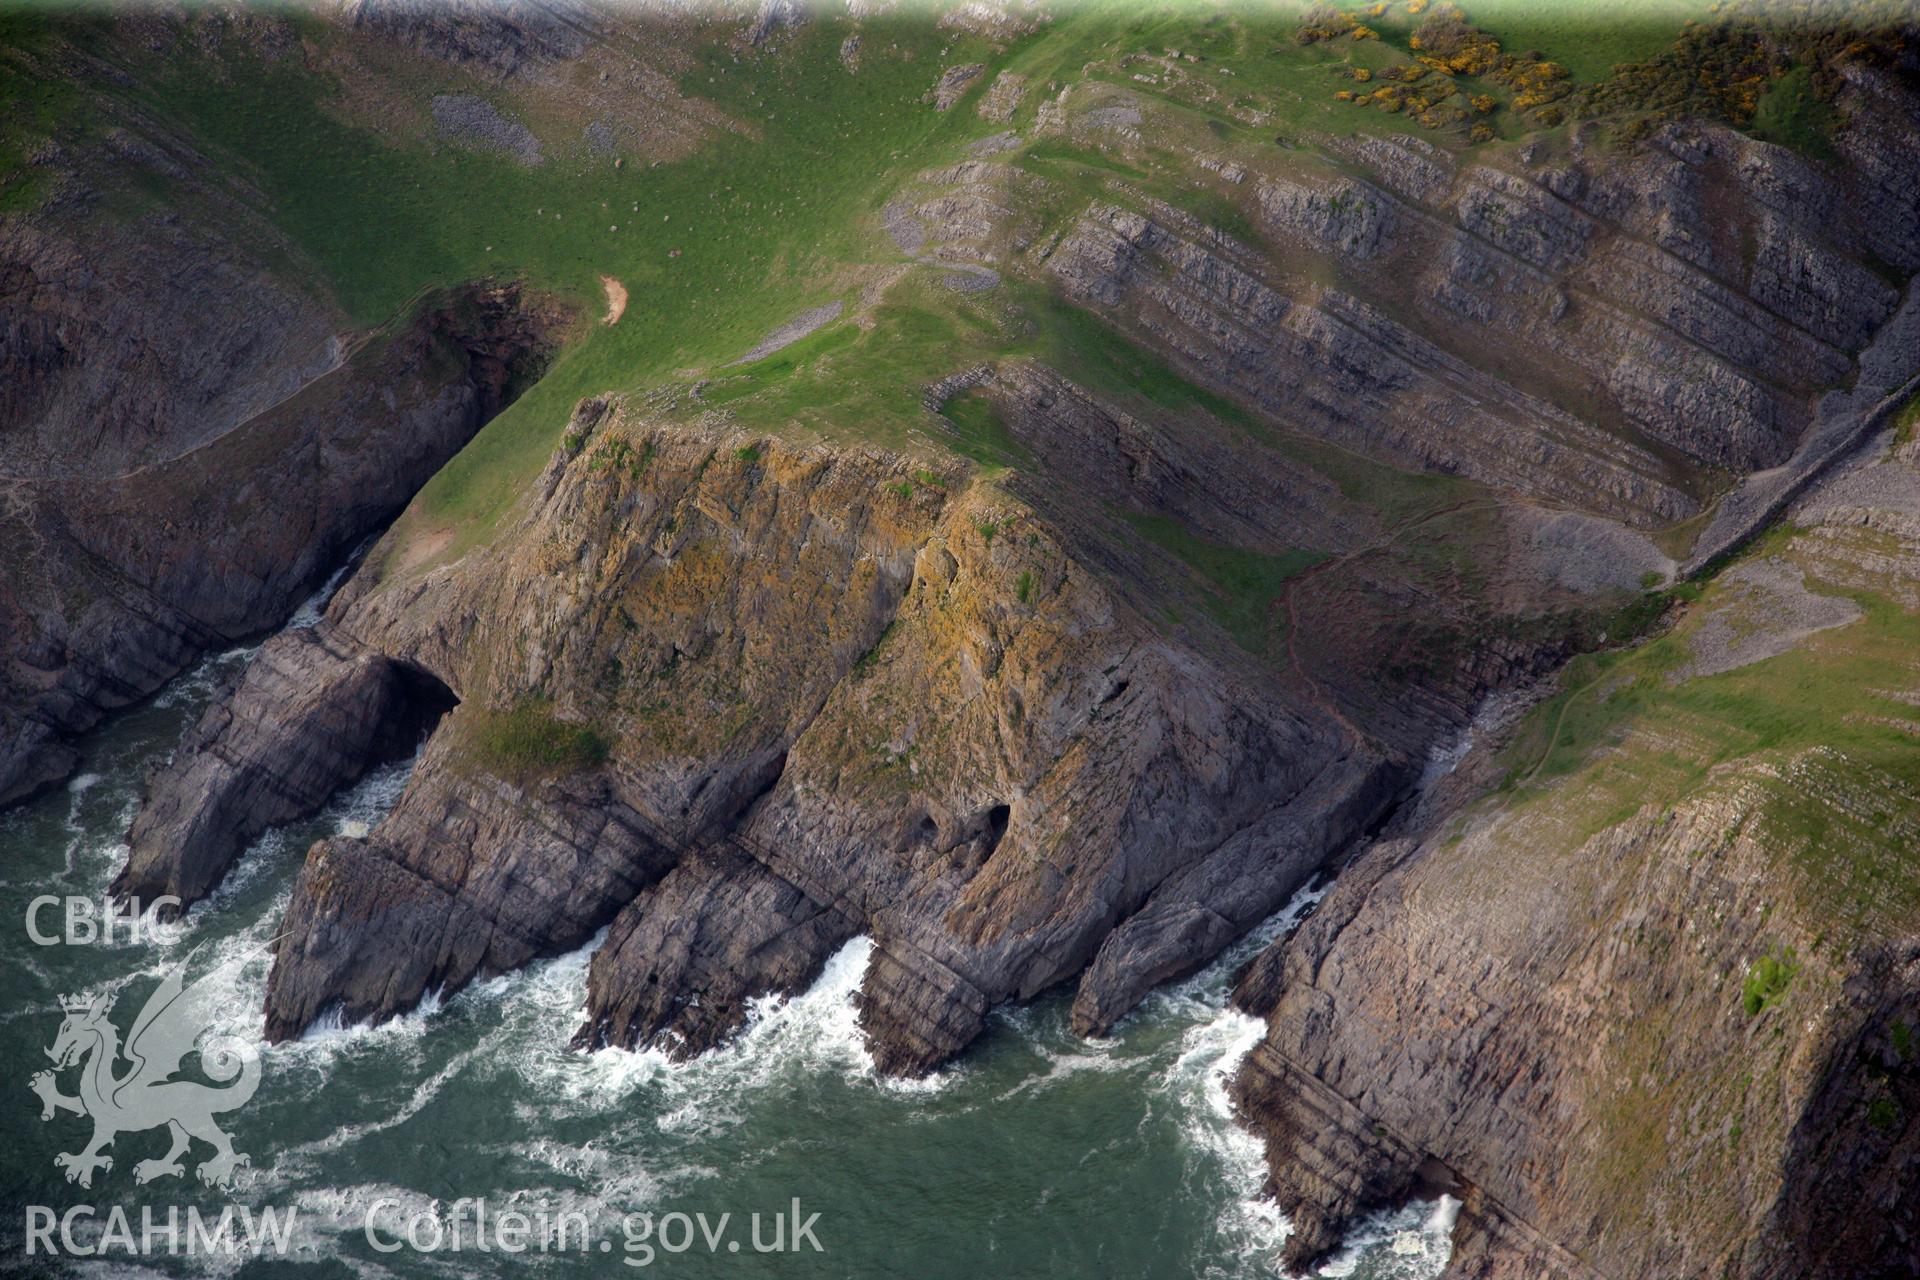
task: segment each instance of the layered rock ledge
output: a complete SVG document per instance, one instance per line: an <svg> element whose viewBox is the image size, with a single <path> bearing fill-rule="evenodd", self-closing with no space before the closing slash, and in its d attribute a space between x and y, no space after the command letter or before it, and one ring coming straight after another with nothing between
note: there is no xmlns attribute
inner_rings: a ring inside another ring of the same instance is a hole
<svg viewBox="0 0 1920 1280"><path fill-rule="evenodd" d="M268 992L268 1035L290 1037L329 1010L362 1021L606 934L591 962L584 1044L654 1045L696 1053L737 1030L753 997L802 989L849 936L875 939L859 1005L882 1069L918 1075L965 1048L994 1005L1076 982L1075 1026L1100 1034L1159 982L1193 971L1266 915L1397 801L1432 742L1459 728L1485 689L1552 660L1564 632L1476 644L1422 702L1360 734L1347 714L1376 696L1362 666L1400 627L1386 615L1356 627L1340 656L1304 646L1249 655L1202 617L1181 628L1148 620L1191 571L1102 509L1017 477L1003 488L965 469L865 447L793 444L697 426L653 426L622 405L588 400L512 528L448 564L391 535L347 583L313 632L272 640L155 782L122 884L204 893L261 826L308 811L439 712L403 798L374 832L317 844L298 878ZM992 390L1018 438L1129 504L1160 509L1240 543L1365 543L1379 535L1311 471L1236 470L1230 445L1182 450L1176 425L1148 428L1039 366L1006 369ZM1409 567L1362 545L1344 590L1385 591ZM1293 612L1352 606L1303 587ZM1275 641L1298 623L1274 602L1265 609Z"/></svg>

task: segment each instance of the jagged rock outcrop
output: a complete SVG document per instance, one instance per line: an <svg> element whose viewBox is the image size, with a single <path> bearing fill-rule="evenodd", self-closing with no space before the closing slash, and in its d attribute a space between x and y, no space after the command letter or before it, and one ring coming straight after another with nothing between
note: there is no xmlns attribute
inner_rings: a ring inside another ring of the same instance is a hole
<svg viewBox="0 0 1920 1280"><path fill-rule="evenodd" d="M946 68L928 98L936 110L946 111L956 104L982 75L985 70L984 64L974 63Z"/></svg>
<svg viewBox="0 0 1920 1280"><path fill-rule="evenodd" d="M1328 251L1368 259L1380 250L1391 216L1391 202L1369 185L1352 179L1332 182L1323 188L1278 177L1262 182L1257 189L1258 205L1269 224L1308 238Z"/></svg>
<svg viewBox="0 0 1920 1280"><path fill-rule="evenodd" d="M672 854L650 841L645 824L601 776L520 782L478 774L457 758L448 739L434 738L394 813L367 837L335 836L314 845L298 875L268 985L265 1034L275 1042L296 1035L331 1010L350 1022L380 1020L413 1008L427 993L458 990L477 975L507 972L541 956L578 948L644 885L668 871ZM461 710L443 720L443 732L457 728Z"/></svg>
<svg viewBox="0 0 1920 1280"><path fill-rule="evenodd" d="M461 701L434 729L404 797L376 831L317 845L297 883L270 989L268 1032L281 1038L334 1008L349 1019L377 1018L610 929L590 968L586 1043L657 1044L682 1054L710 1047L738 1027L751 997L798 989L855 932L875 939L860 1006L874 1055L887 1071L916 1074L944 1062L979 1034L990 1008L1077 979L1079 1028L1102 1032L1161 980L1195 969L1267 913L1390 805L1433 738L1462 725L1482 688L1552 651L1550 637L1476 671L1374 740L1328 703L1371 681L1362 665L1272 675L1205 623L1170 630L1146 621L1187 567L1054 485L996 486L895 454L648 426L617 405L588 401L513 529L448 566L392 537L342 590L312 638L262 651L269 668L295 652L345 655L313 732L387 721L385 685L343 672L370 659L429 674ZM1375 533L1323 476L1178 423L1148 427L1038 365L1009 365L971 393L995 395L1016 438L1115 503L1157 511L1228 545L1346 547ZM157 783L139 831L219 829L219 801L271 777L270 755L207 730ZM590 734L604 749L553 764L502 739L503 724L556 742ZM1354 591L1395 572L1384 562L1341 579ZM335 701L372 686L356 711Z"/></svg>
<svg viewBox="0 0 1920 1280"><path fill-rule="evenodd" d="M744 453L712 435L653 433L636 442L603 425L575 458L557 460L524 535L410 584L348 589L321 627L440 675L463 701L442 723L395 814L365 839L327 841L302 872L270 994L269 1030L286 1035L337 1002L348 1017L384 1016L442 985L453 987L614 925L590 972L588 1036L700 1050L738 1025L747 997L801 986L852 931L873 933L877 958L862 1000L876 1054L890 1070L918 1072L945 1060L979 1032L987 1008L1079 975L1113 927L1140 909L1195 896L1177 874L1202 863L1247 877L1224 926L1169 949L1150 925L1103 960L1086 1020L1092 1030L1111 1022L1169 968L1191 969L1286 893L1383 801L1376 758L1312 709L1294 709L1153 634L1009 495L950 476L893 493L907 459L760 444ZM541 690L569 691L551 712L604 727L609 761L566 778L524 779L485 749L482 707L512 708ZM583 829L578 787L595 787L605 824Z"/></svg>
<svg viewBox="0 0 1920 1280"><path fill-rule="evenodd" d="M345 0L339 6L339 19L351 28L386 42L409 46L432 57L504 80L527 76L549 66L577 58L586 52L607 21L594 6L572 0L508 0L498 3L469 0Z"/></svg>
<svg viewBox="0 0 1920 1280"><path fill-rule="evenodd" d="M882 633L912 569L912 535L931 515L920 503L892 498L881 486L902 464L779 453L748 463L707 435L630 441L604 427L578 457L557 460L544 481L531 535L416 582L396 584L357 600L352 583L328 622L441 675L464 702L441 726L393 816L364 842L335 841L323 863L378 866L378 875L303 876L294 930L276 974L270 1023L278 1035L298 1029L334 1000L352 1017L380 1016L417 1001L428 978L453 986L525 961L516 951L460 952L459 929L444 929L446 957L430 970L405 959L409 929L359 930L356 921L405 919L416 901L480 934L500 933L508 916L526 945L577 945L766 787L768 774L832 686ZM547 716L598 720L613 745L612 759L580 780L542 778L467 746L488 707L506 710L559 693ZM614 820L582 837L566 814L577 787L592 787ZM603 891L573 888L581 876L548 869L555 859L606 865ZM442 847L450 813L474 814L453 846ZM386 1004L353 999L363 989L382 991ZM322 962L314 950L327 937L341 938Z"/></svg>

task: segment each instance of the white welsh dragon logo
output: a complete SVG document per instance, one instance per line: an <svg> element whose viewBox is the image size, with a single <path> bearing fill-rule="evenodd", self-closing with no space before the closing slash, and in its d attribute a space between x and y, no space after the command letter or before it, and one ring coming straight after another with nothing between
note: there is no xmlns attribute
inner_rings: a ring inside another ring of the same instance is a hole
<svg viewBox="0 0 1920 1280"><path fill-rule="evenodd" d="M249 1157L236 1151L213 1117L241 1108L254 1094L261 1074L257 1048L231 1037L212 1038L200 1047L201 1070L214 1081L232 1081L219 1088L194 1080L170 1079L212 1024L219 989L230 989L233 961L186 988L184 961L163 980L136 1016L123 1048L109 1016L114 996L62 1000L66 1016L48 1053L56 1067L35 1073L29 1085L43 1102L43 1122L62 1110L91 1118L95 1125L91 1141L79 1152L54 1157L69 1181L90 1188L95 1170L111 1170L113 1160L102 1153L119 1134L166 1126L172 1146L163 1157L138 1161L133 1170L138 1183L185 1173L181 1160L195 1137L215 1148L215 1155L200 1162L196 1173L205 1184L229 1186L237 1168L250 1163ZM58 1092L55 1073L81 1064L77 1097ZM129 1069L118 1071L123 1057Z"/></svg>

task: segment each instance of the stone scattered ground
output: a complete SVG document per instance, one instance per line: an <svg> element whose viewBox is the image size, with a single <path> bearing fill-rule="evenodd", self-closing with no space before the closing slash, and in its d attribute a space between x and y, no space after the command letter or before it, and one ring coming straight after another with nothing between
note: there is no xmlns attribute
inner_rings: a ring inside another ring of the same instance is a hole
<svg viewBox="0 0 1920 1280"><path fill-rule="evenodd" d="M441 94L432 99L432 112L436 125L443 135L464 146L499 151L511 156L522 165L533 167L544 163L545 156L538 138L522 124L506 117L485 100L471 94Z"/></svg>
<svg viewBox="0 0 1920 1280"><path fill-rule="evenodd" d="M1721 581L1736 592L1740 603L1709 616L1693 637L1691 661L1668 676L1671 683L1728 672L1787 652L1815 633L1852 623L1863 615L1859 606L1845 597L1816 594L1807 587L1802 571L1774 558L1744 563L1726 573Z"/></svg>
<svg viewBox="0 0 1920 1280"><path fill-rule="evenodd" d="M906 201L897 200L888 204L883 211L883 218L887 232L901 253L918 256L925 244L925 232Z"/></svg>
<svg viewBox="0 0 1920 1280"><path fill-rule="evenodd" d="M882 215L885 228L896 247L922 264L938 268L943 273L942 282L947 288L960 293L977 293L992 289L1001 282L1001 275L991 268L974 262L944 260L924 251L927 241L926 228L906 201L894 201L886 206ZM1015 135L995 135L999 137L1011 137Z"/></svg>
<svg viewBox="0 0 1920 1280"><path fill-rule="evenodd" d="M843 312L843 304L839 299L821 306L809 309L772 332L734 364L746 364L762 359L807 336L838 317Z"/></svg>
<svg viewBox="0 0 1920 1280"><path fill-rule="evenodd" d="M975 158L982 158L1018 149L1022 141L1020 134L1016 131L1009 130L974 141L967 148L968 155Z"/></svg>
<svg viewBox="0 0 1920 1280"><path fill-rule="evenodd" d="M1007 123L1011 121L1025 93L1027 82L1026 77L1009 72L1001 72L977 108L982 118L1001 123Z"/></svg>
<svg viewBox="0 0 1920 1280"><path fill-rule="evenodd" d="M966 263L956 263L944 265L943 283L948 289L962 293L976 293L991 289L999 284L1001 278L996 271L981 265Z"/></svg>
<svg viewBox="0 0 1920 1280"><path fill-rule="evenodd" d="M1907 536L1920 529L1920 494L1903 468L1877 464L1882 449L1867 450L1858 463L1822 487L1794 510L1792 519L1799 524L1850 524L1863 525ZM1917 445L1909 444L1893 446L1896 457L1915 458Z"/></svg>
<svg viewBox="0 0 1920 1280"><path fill-rule="evenodd" d="M1083 114L1082 119L1086 125L1097 128L1131 128L1143 124L1143 114L1137 106L1125 104L1093 108Z"/></svg>
<svg viewBox="0 0 1920 1280"><path fill-rule="evenodd" d="M1538 566L1541 576L1575 592L1590 593L1611 589L1640 590L1649 574L1669 581L1676 565L1649 538L1618 523L1580 513L1531 509L1515 515L1514 524L1522 553Z"/></svg>

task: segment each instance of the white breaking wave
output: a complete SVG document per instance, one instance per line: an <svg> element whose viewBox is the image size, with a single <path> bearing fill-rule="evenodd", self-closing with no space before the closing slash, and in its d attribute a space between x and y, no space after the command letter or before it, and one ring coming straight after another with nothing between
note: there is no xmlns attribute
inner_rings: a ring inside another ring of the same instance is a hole
<svg viewBox="0 0 1920 1280"><path fill-rule="evenodd" d="M352 569L359 563L361 553L379 535L373 535L361 542L338 567L334 569L322 585L298 607L285 625L288 630L309 629L318 624L333 596Z"/></svg>
<svg viewBox="0 0 1920 1280"><path fill-rule="evenodd" d="M1260 1020L1235 1009L1223 1008L1215 1018L1188 1029L1181 1039L1181 1052L1160 1086L1173 1094L1183 1113L1182 1135L1193 1149L1220 1169L1230 1195L1217 1220L1221 1233L1244 1259L1270 1260L1291 1230L1273 1201L1260 1196L1266 1173L1262 1142L1238 1121L1228 1089L1244 1057L1261 1041L1266 1027ZM1212 1266L1207 1274L1229 1274Z"/></svg>
<svg viewBox="0 0 1920 1280"><path fill-rule="evenodd" d="M226 915L232 902L264 875L285 873L285 863L303 860L311 839L295 833L309 830L309 823L301 822L268 830L234 863L220 885L208 897L187 911L189 920ZM387 816L403 794L419 757L417 752L411 757L378 767L329 802L318 817L329 835L363 835Z"/></svg>
<svg viewBox="0 0 1920 1280"><path fill-rule="evenodd" d="M1304 888L1277 913L1230 948L1205 970L1153 997L1159 1014L1201 1019L1182 1034L1179 1055L1160 1084L1178 1100L1183 1112L1182 1134L1193 1150L1220 1169L1233 1196L1222 1208L1217 1225L1236 1252L1232 1259L1207 1265L1202 1274L1222 1277L1275 1272L1279 1251L1292 1228L1273 1201L1262 1196L1267 1171L1263 1144L1236 1116L1228 1088L1246 1056L1263 1040L1265 1023L1227 1004L1233 974L1244 964L1296 926L1331 888L1330 882ZM1355 1276L1364 1262L1369 1280L1435 1280L1449 1260L1451 1233L1460 1202L1444 1195L1438 1202L1417 1204L1366 1218L1343 1243L1340 1253L1323 1265L1320 1276Z"/></svg>
<svg viewBox="0 0 1920 1280"><path fill-rule="evenodd" d="M1262 1195L1266 1172L1262 1142L1238 1121L1229 1092L1232 1079L1265 1032L1264 1022L1228 1005L1232 978L1240 967L1294 927L1325 895L1328 886L1310 884L1202 971L1148 999L1151 1016L1175 1018L1193 1023L1181 1036L1179 1054L1157 1087L1172 1096L1180 1110L1182 1136L1201 1162L1218 1170L1229 1193L1217 1219L1220 1233L1236 1252L1235 1262L1255 1261L1259 1270L1268 1271L1290 1228L1274 1202ZM1214 1262L1205 1269L1210 1277L1237 1274Z"/></svg>
<svg viewBox="0 0 1920 1280"><path fill-rule="evenodd" d="M1451 1236L1462 1202L1443 1194L1437 1201L1413 1203L1396 1210L1379 1212L1367 1217L1347 1236L1340 1251L1321 1266L1315 1274L1332 1279L1356 1276L1364 1264L1369 1280L1435 1280L1450 1258Z"/></svg>
<svg viewBox="0 0 1920 1280"><path fill-rule="evenodd" d="M593 1111L646 1085L659 1089L669 1106L660 1119L661 1128L683 1134L696 1134L738 1123L737 1100L808 1073L833 1072L903 1094L943 1089L961 1074L953 1068L921 1081L896 1081L879 1075L858 1025L855 998L873 949L870 937L852 938L830 957L812 986L793 997L765 996L750 1001L744 1027L723 1046L680 1063L658 1048L635 1051L609 1048L585 1054L565 1051L567 1036L585 1017L585 976L592 946L544 966L527 985L516 983L517 974L494 982L515 985L515 1001L531 998L548 1009L547 1036L535 1037L517 1056L517 1066L532 1084L584 1111Z"/></svg>
<svg viewBox="0 0 1920 1280"><path fill-rule="evenodd" d="M162 708L186 706L202 706L212 700L230 675L238 671L257 651L258 644L238 647L209 654L187 671L176 677L153 699L153 705Z"/></svg>
<svg viewBox="0 0 1920 1280"><path fill-rule="evenodd" d="M363 1143L455 1104L475 1085L511 1109L514 1133L474 1140L475 1154L519 1171L509 1189L472 1188L504 1203L519 1195L583 1214L597 1225L663 1203L683 1185L725 1176L698 1163L704 1139L727 1134L807 1080L831 1075L894 1098L905 1113L918 1109L924 1096L996 1078L993 1070L960 1065L914 1083L881 1077L859 1030L855 997L874 948L866 936L845 943L804 993L753 1000L742 1030L719 1050L679 1063L658 1051L572 1052L567 1040L584 1019L587 972L605 930L575 951L472 986L443 1003L436 992L412 1012L377 1026L343 1026L336 1011L299 1040L267 1050L266 1064L279 1107L338 1110L338 1122L321 1137L254 1149L259 1166L243 1176L248 1198L302 1206L300 1257L337 1257L357 1273L384 1279L391 1271L339 1249L375 1198L397 1198L409 1213L438 1203L418 1192L365 1179ZM1213 1277L1268 1274L1289 1228L1273 1203L1259 1196L1265 1172L1261 1143L1235 1118L1228 1090L1234 1073L1265 1032L1261 1022L1227 1006L1236 969L1295 925L1326 889L1307 889L1195 976L1150 995L1129 1022L1133 1032L1087 1042L1069 1034L1057 1003L1002 1010L993 1015L1040 1063L1010 1088L976 1086L958 1101L991 1117L994 1100L1044 1093L1083 1073L1136 1073L1146 1086L1145 1112L1175 1117L1191 1192L1219 1202L1217 1243L1194 1270ZM247 850L213 898L165 929L140 968L99 984L104 991L159 977L195 947L194 970L228 969L216 1031L258 1043L272 941L289 902L291 875L315 830L358 835L384 819L408 784L412 760L378 769L330 803L318 819L269 832ZM1322 1274L1429 1280L1444 1267L1455 1202L1444 1200L1368 1219ZM71 783L69 872L102 888L125 855L125 846L85 835L80 804L97 832L102 806L121 808L120 831L138 800L135 773L116 764ZM163 696L188 709L204 701L251 651L232 651L201 663ZM373 1106L331 1101L341 1075L390 1082ZM332 583L289 626L312 625ZM406 1273L441 1272L438 1262L409 1255Z"/></svg>

